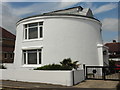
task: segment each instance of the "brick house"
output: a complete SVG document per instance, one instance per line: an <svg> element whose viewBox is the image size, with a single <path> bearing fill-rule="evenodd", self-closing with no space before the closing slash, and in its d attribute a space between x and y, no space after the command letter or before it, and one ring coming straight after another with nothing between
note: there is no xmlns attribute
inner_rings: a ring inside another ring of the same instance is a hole
<svg viewBox="0 0 120 90"><path fill-rule="evenodd" d="M13 51L14 53L15 40L16 36L8 31L1 27L0 28L0 33L1 31L0 40L0 62L5 63L13 63L14 58L14 54Z"/></svg>
<svg viewBox="0 0 120 90"><path fill-rule="evenodd" d="M112 43L106 43L105 46L107 46L109 49L108 48L109 52L109 56L110 60L119 61L120 61L120 42L116 42L114 39Z"/></svg>

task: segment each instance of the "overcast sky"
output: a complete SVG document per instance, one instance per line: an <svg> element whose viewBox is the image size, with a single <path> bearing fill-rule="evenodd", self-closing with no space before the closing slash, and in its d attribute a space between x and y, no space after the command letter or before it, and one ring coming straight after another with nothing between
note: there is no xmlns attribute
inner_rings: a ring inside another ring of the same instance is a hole
<svg viewBox="0 0 120 90"><path fill-rule="evenodd" d="M95 18L99 19L102 23L102 28L103 32L102 34L104 42L110 42L114 39L118 39L118 2L78 2L81 0L79 0L76 2L63 2L63 0L62 1L62 2L30 2L24 2L26 0L21 0L22 2L1 2L0 5L3 8L0 8L0 15L0 19L2 19L2 23L1 21L0 25L14 34L15 34L16 31L15 26L16 28L15 23L21 18L22 18L38 14L42 14L43 13L52 11L57 10L68 8L74 7L77 6L82 6L84 8L90 8L93 12ZM6 1L8 0L4 0Z"/></svg>

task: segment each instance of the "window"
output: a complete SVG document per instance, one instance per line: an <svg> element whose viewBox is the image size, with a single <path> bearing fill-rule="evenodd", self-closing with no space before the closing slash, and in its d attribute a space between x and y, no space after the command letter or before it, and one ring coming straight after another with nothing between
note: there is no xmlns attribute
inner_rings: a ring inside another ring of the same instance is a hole
<svg viewBox="0 0 120 90"><path fill-rule="evenodd" d="M7 59L7 53L5 53L4 56L5 59Z"/></svg>
<svg viewBox="0 0 120 90"><path fill-rule="evenodd" d="M12 60L13 58L13 53L10 53L9 56Z"/></svg>
<svg viewBox="0 0 120 90"><path fill-rule="evenodd" d="M42 49L38 49L36 50L23 50L23 56L24 64L41 64L41 57Z"/></svg>
<svg viewBox="0 0 120 90"><path fill-rule="evenodd" d="M35 22L37 23L33 23L25 24L24 27L24 39L27 40L32 39L36 39L43 38L43 22Z"/></svg>

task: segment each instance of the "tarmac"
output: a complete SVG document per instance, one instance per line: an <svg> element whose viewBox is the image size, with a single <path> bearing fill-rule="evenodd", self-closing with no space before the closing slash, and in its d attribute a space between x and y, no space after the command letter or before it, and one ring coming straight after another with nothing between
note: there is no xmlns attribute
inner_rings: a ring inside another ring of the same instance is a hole
<svg viewBox="0 0 120 90"><path fill-rule="evenodd" d="M3 90L120 90L120 81L113 81L97 80L87 80L80 83L76 85L68 87L68 86L57 85L42 83L34 83L28 82L14 81L6 80L2 80L0 84L0 89Z"/></svg>

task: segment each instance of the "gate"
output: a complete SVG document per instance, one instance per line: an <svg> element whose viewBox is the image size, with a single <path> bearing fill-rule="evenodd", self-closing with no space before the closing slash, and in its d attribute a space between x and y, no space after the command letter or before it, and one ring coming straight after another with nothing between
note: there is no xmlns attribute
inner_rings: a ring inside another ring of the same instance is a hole
<svg viewBox="0 0 120 90"><path fill-rule="evenodd" d="M85 71L85 75L86 79L100 80L111 80L120 81L120 68L116 67L102 66L84 66Z"/></svg>

